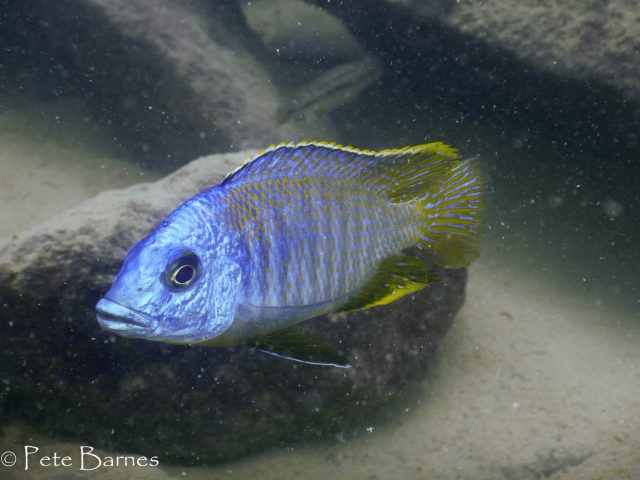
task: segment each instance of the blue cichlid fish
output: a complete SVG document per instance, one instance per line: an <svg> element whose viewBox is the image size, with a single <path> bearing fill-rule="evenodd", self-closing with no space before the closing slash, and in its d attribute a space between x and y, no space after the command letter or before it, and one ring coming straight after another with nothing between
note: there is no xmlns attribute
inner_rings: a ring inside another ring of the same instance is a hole
<svg viewBox="0 0 640 480"><path fill-rule="evenodd" d="M346 359L326 342L300 332L294 325L325 313L367 308L390 303L438 280L423 262L402 252L413 245L427 250L438 265L451 268L466 267L477 255L483 206L483 177L477 160L460 160L455 150L441 142L376 152L329 144L306 143L274 145L229 175L221 183L202 192L175 209L159 226L130 250L109 292L97 303L98 321L104 329L121 335L171 343L223 346L249 343L268 353L306 363L347 366Z"/></svg>

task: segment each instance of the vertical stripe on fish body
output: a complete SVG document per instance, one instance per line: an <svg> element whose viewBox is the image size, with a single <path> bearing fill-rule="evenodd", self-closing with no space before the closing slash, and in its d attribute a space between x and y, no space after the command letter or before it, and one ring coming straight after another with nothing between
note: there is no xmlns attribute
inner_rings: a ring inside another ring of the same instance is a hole
<svg viewBox="0 0 640 480"><path fill-rule="evenodd" d="M370 285L393 260L405 248L417 245L430 251L437 262L444 266L463 267L476 255L482 203L482 178L476 161L460 161L455 150L441 143L376 152L319 143L300 143L272 147L228 176L222 184L226 219L244 254L241 304L254 307L306 307L308 314L300 314L300 320L333 310L350 303L359 292L369 289L365 296L378 295L397 298L410 291L393 290L392 277L372 290ZM389 303L381 298L363 298L362 303ZM416 268L416 263L400 260L401 269ZM403 276L393 265L387 275ZM412 280L415 285L425 286L429 281Z"/></svg>

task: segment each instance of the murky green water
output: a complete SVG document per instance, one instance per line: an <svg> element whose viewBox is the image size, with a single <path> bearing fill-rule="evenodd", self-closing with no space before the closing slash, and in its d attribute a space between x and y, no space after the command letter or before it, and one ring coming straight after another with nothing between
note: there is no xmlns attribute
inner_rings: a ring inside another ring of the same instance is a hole
<svg viewBox="0 0 640 480"><path fill-rule="evenodd" d="M86 472L79 468L80 439L41 430L31 420L6 413L0 402L0 452L14 452L22 462L27 444L39 447L40 455L70 455L69 466L32 463L0 466L0 479L124 478L399 479L556 479L637 478L640 473L640 260L638 249L638 143L638 114L614 93L597 91L573 109L552 95L554 87L532 74L531 84L521 86L550 96L534 98L550 107L519 111L521 100L497 99L495 91L483 95L477 72L455 85L451 74L437 70L426 80L425 58L388 58L388 52L372 50L384 71L366 90L342 97L342 106L307 111L281 131L314 138L314 125L325 138L372 150L439 140L458 147L464 156L479 156L489 175L487 229L480 258L469 268L466 303L455 319L430 367L379 414L358 429L305 444L280 445L217 465L181 466L158 457L159 467L106 466ZM54 94L44 86L48 76L33 59L49 56L52 66L57 62L56 52L31 39L28 31L11 40L6 26L1 38L13 46L11 61L3 64L4 81L0 85L0 239L21 238L25 232L103 191L161 178L177 166L161 156L156 163L132 141L122 142L121 128L113 125L124 120L116 108L111 119L95 109L94 92L69 87ZM94 445L106 455L143 454L151 458L155 452L114 452L106 445ZM622 115L608 126L606 115L625 104ZM264 52L260 61L275 69L283 66ZM557 96L573 91L571 81L562 83ZM141 131L140 142L147 142L154 133ZM305 72L304 60L295 60L297 70ZM59 88L59 72L48 79ZM161 151L173 140L164 136ZM23 59L18 46L28 45ZM54 409L44 416L63 415ZM6 384L12 372L2 372ZM230 150L221 144L215 153ZM13 2L0 2L8 10Z"/></svg>

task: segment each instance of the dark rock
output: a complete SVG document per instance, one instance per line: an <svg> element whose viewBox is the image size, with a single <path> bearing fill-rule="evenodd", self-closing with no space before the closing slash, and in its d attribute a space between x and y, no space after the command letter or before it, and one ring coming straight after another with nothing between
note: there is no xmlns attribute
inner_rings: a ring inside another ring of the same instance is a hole
<svg viewBox="0 0 640 480"><path fill-rule="evenodd" d="M479 2L456 2L452 0L343 0L339 2L308 0L340 18L366 49L383 61L386 71L394 74L382 91L396 102L405 94L407 104L431 109L436 101L456 110L449 114L507 123L512 127L540 130L549 141L566 142L566 138L572 138L571 147L610 156L613 148L626 155L637 150L640 115L640 65L638 53L640 33L639 10L633 0L614 2L549 1L541 3L512 0L496 0ZM605 137L615 138L614 142L593 141Z"/></svg>
<svg viewBox="0 0 640 480"><path fill-rule="evenodd" d="M75 86L116 134L119 142L132 148L138 157L175 166L206 153L262 146L278 139L276 113L279 101L278 93L259 57L260 48L234 1L209 2L205 0L185 2L177 0L64 0L53 2L0 0L0 29L19 33L23 41L35 43L33 49L45 52L50 64L64 69L65 83ZM14 49L22 49L24 44L17 44ZM47 75L52 78L55 67Z"/></svg>
<svg viewBox="0 0 640 480"><path fill-rule="evenodd" d="M354 366L349 370L308 366L273 358L244 346L220 349L176 346L116 337L99 329L94 312L95 303L107 289L127 249L181 201L212 184L249 155L244 153L213 156L199 159L157 183L137 185L123 190L106 192L0 245L0 409L4 423L12 419L30 422L43 433L115 451L126 451L159 456L162 462L209 463L229 459L254 450L337 435L349 436L362 430L372 418L381 416L382 406L402 394L404 388L423 374L438 344L464 299L466 270L441 271L444 282L391 305L352 314L332 315L307 322L309 328L321 333L344 351Z"/></svg>
<svg viewBox="0 0 640 480"><path fill-rule="evenodd" d="M447 25L480 39L499 49L511 52L519 58L541 69L563 77L602 83L618 89L629 100L640 102L640 63L638 59L640 44L640 11L635 0L625 0L613 2L603 1L558 0L541 3L528 3L515 0L494 0L483 2L460 2L441 18Z"/></svg>
<svg viewBox="0 0 640 480"><path fill-rule="evenodd" d="M580 0L564 1L555 0L542 3L529 3L516 0L492 0L480 2L458 2L451 0L382 0L382 3L406 12L413 19L416 26L426 21L435 21L469 36L480 40L496 49L507 51L535 67L563 76L590 81L598 81L619 89L631 100L640 101L640 63L638 57L640 30L640 11L635 0L585 2ZM356 11L353 5L361 2L351 2L351 10ZM415 32L402 32L408 36L413 36ZM319 1L320 5L330 3Z"/></svg>

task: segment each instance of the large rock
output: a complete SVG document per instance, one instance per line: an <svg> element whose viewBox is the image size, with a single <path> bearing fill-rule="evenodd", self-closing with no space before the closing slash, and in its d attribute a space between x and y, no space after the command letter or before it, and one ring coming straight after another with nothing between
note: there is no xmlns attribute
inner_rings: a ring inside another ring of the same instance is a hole
<svg viewBox="0 0 640 480"><path fill-rule="evenodd" d="M342 138L329 116L332 111L354 103L359 93L371 85L381 74L381 69L343 25L324 10L296 0L249 2L192 0L62 0L58 2L0 0L0 43L6 46L0 71L13 78L7 83L18 91L35 91L44 99L72 96L82 98L111 132L115 145L122 146L138 161L171 170L202 154L258 147L275 142L313 139L352 142L352 138ZM301 91L307 102L298 108Z"/></svg>
<svg viewBox="0 0 640 480"><path fill-rule="evenodd" d="M348 436L363 429L372 417L381 415L380 407L401 394L404 388L423 373L454 314L463 305L466 270L441 271L444 282L389 306L348 314L332 315L307 322L310 328L325 335L345 352L354 366L349 370L308 366L273 358L244 346L220 349L174 346L117 337L100 330L95 318L94 305L109 285L129 247L180 202L221 179L222 174L250 156L246 153L210 156L195 161L158 183L137 185L123 190L106 192L0 245L0 412L3 424L14 418L33 423L41 432L107 449L159 456L162 462L212 463L265 447L325 437L329 435Z"/></svg>
<svg viewBox="0 0 640 480"><path fill-rule="evenodd" d="M268 53L286 61L298 61L307 65L322 63L333 64L354 61L365 55L362 47L349 31L334 17L324 10L300 0L255 0L250 2L242 1L238 2L250 27L259 37Z"/></svg>
<svg viewBox="0 0 640 480"><path fill-rule="evenodd" d="M387 20L390 26L401 17L410 18L415 28L402 31L401 25L394 25L409 43L419 41L417 37L429 38L429 30L418 28L433 21L520 59L534 67L553 74L585 82L600 82L619 90L629 99L640 102L640 10L636 0L599 0L586 2L581 0L552 0L543 2L511 0L495 0L459 2L448 0L377 0L366 4L373 8L367 11L358 8L361 0L349 0L336 7L323 0L316 0L317 5L327 6L340 16L375 15L387 14Z"/></svg>
<svg viewBox="0 0 640 480"><path fill-rule="evenodd" d="M637 0L599 0L586 2L582 0L553 0L544 2L513 0L488 0L480 2L426 2L413 0L389 0L393 3L403 4L418 18L435 18L447 25L502 50L506 51L534 66L557 75L584 81L596 81L618 89L631 100L640 102L640 11ZM436 3L441 8L434 8Z"/></svg>
<svg viewBox="0 0 640 480"><path fill-rule="evenodd" d="M610 158L614 154L634 157L639 144L640 100L640 65L638 54L640 33L639 10L634 0L583 2L579 0L566 1L522 2L515 0L494 0L479 2L456 2L452 0L345 0L338 2L307 0L328 10L342 20L368 51L373 52L381 59L389 76L383 92L396 103L403 102L406 116L419 115L422 109L438 111L434 103L443 104L449 111L443 122L482 121L510 126L545 136L547 142L566 144L574 151L581 149ZM614 138L610 143L602 138Z"/></svg>
<svg viewBox="0 0 640 480"><path fill-rule="evenodd" d="M279 102L278 92L260 58L257 43L234 2L223 2L164 0L62 0L57 2L0 0L0 30L8 30L7 41L12 46L11 31L22 39L9 50L21 52L30 48L46 53L42 55L52 64L48 77L63 75L66 83L81 91L115 132L120 143L132 147L137 157L176 166L205 153L261 146L278 139L276 113ZM35 63L29 70L37 70Z"/></svg>

